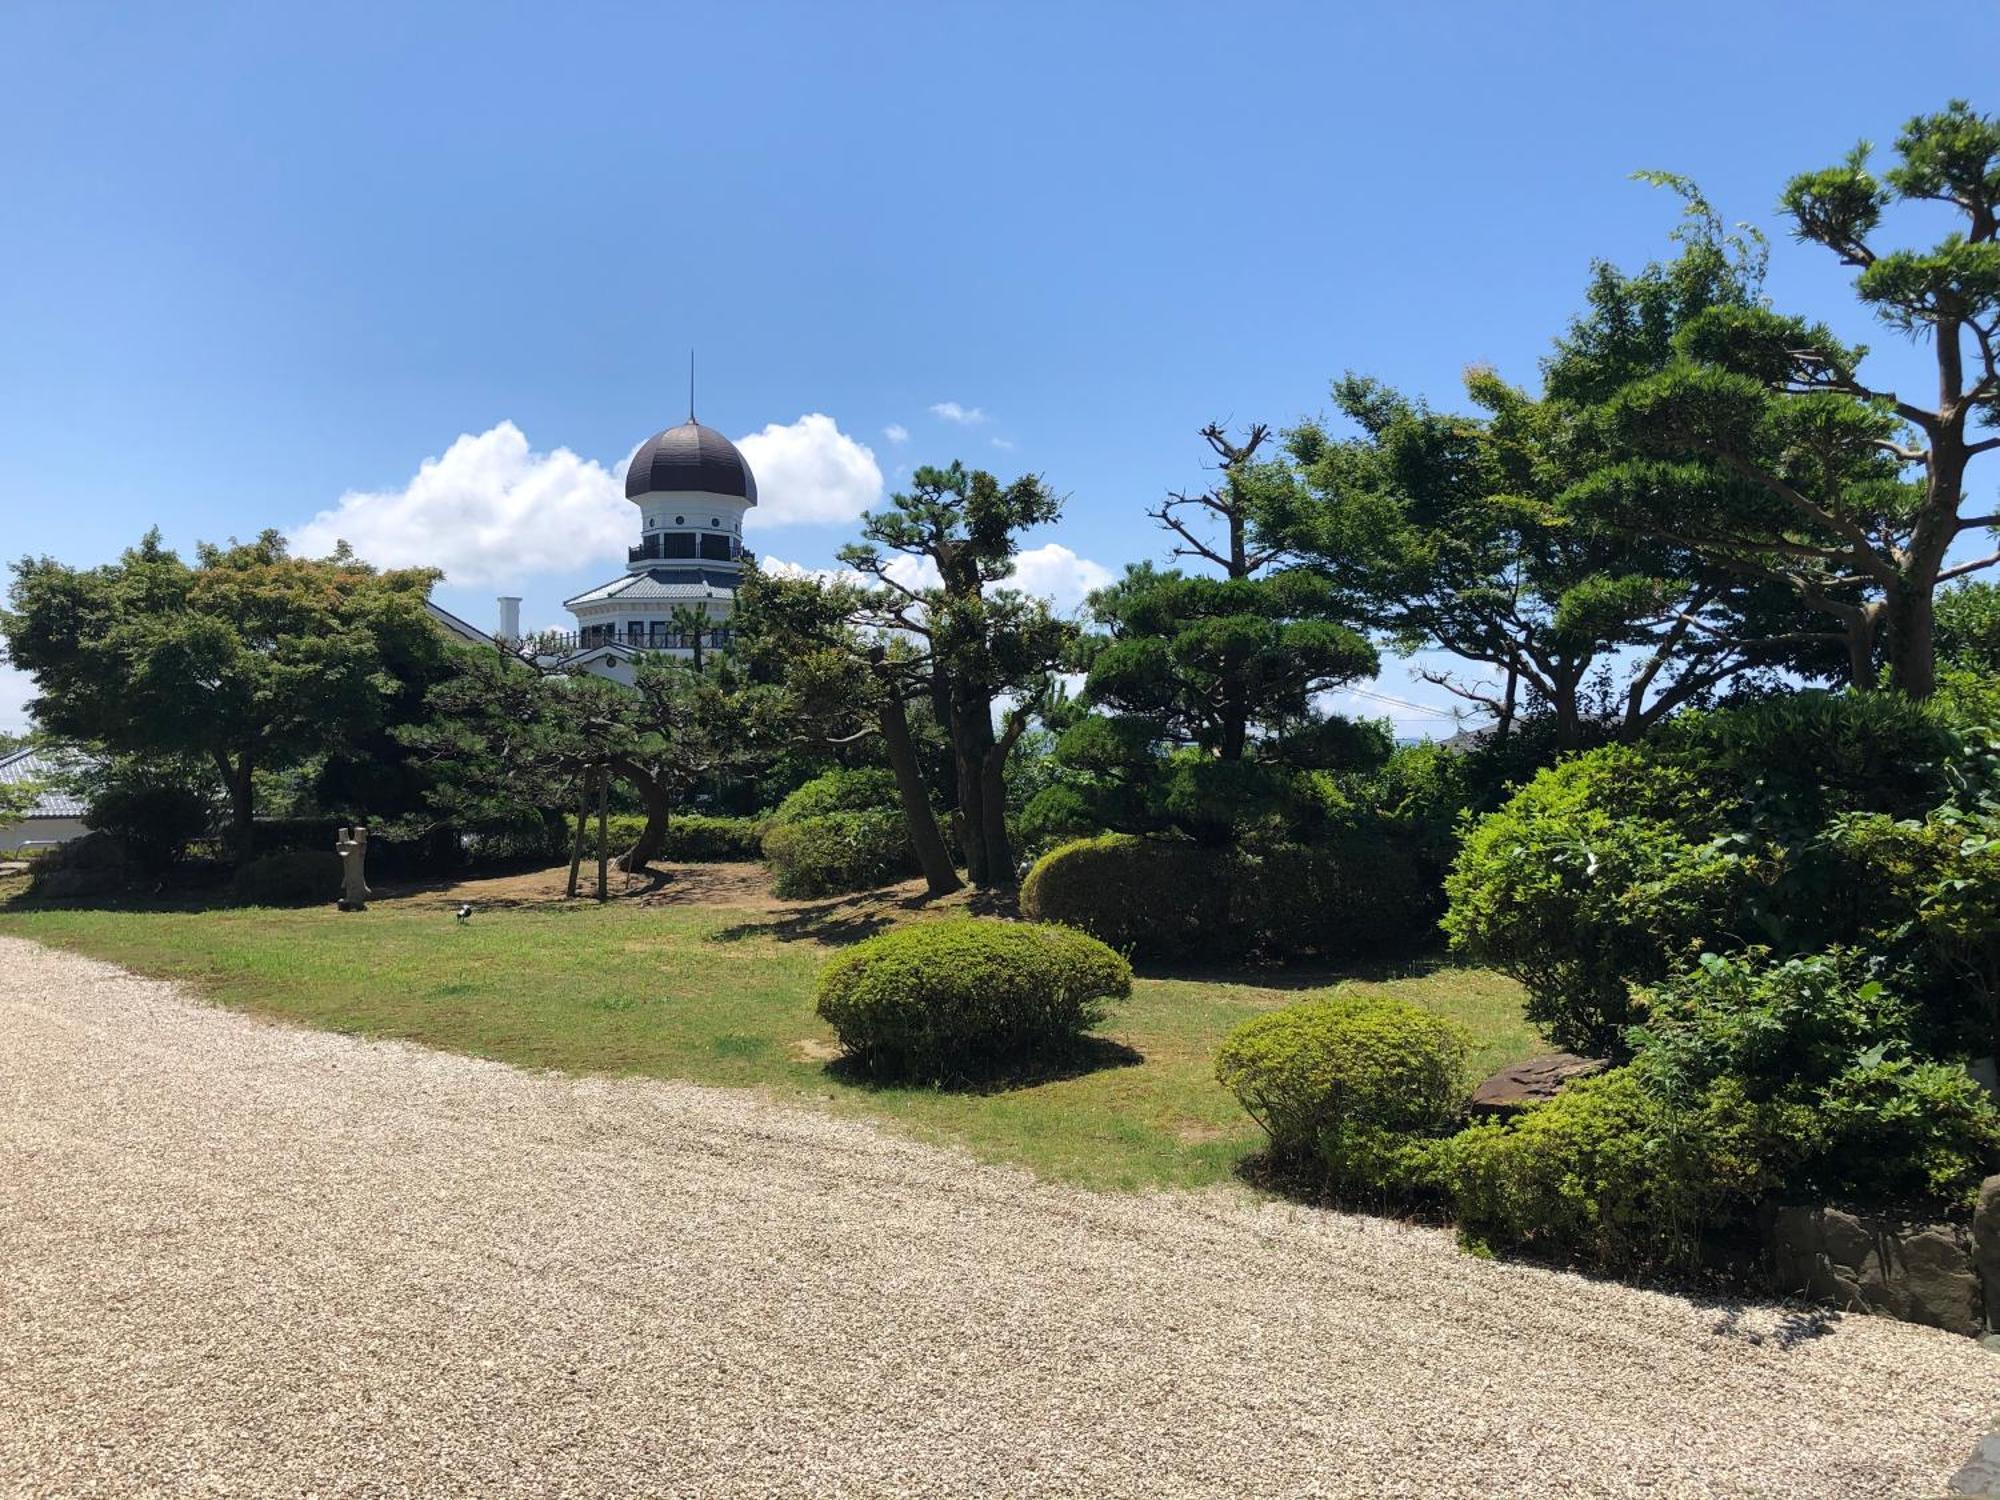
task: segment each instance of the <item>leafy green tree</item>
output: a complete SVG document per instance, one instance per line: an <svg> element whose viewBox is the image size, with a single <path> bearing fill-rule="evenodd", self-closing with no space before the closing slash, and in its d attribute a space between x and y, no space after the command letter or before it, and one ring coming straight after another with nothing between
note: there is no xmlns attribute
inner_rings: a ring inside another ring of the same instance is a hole
<svg viewBox="0 0 2000 1500"><path fill-rule="evenodd" d="M1012 750L1036 714L1075 637L1074 627L1054 617L1045 602L1000 585L1012 572L1021 532L1060 517L1061 501L1034 475L1003 485L992 474L955 462L948 467L921 466L885 509L863 516L863 540L842 550L839 558L872 584L850 622L875 638L908 642L918 669L928 677L933 708L947 732L953 752L960 834L969 876L975 886L1010 884L1017 874L1006 818L1006 767Z"/></svg>
<svg viewBox="0 0 2000 1500"><path fill-rule="evenodd" d="M1935 690L1934 594L1940 584L2000 563L2000 552L1953 560L1959 537L2000 524L2000 514L1965 514L1967 475L1975 459L2000 444L2000 123L1955 100L1942 111L1910 120L1895 142L1898 164L1877 177L1864 143L1839 165L1793 178L1780 201L1798 239L1825 247L1857 272L1856 295L1881 322L1926 350L1935 373L1935 399L1913 399L1862 375L1863 347L1842 342L1827 327L1752 304L1708 308L1675 333L1673 362L1631 384L1609 403L1610 427L1636 454L1577 488L1571 510L1694 551L1740 576L1777 583L1836 626L1846 645L1854 685L1874 686L1877 652L1886 653L1890 686L1917 698ZM1874 242L1887 210L1897 204L1941 204L1962 222L1929 249L1879 249Z"/></svg>
<svg viewBox="0 0 2000 1500"><path fill-rule="evenodd" d="M1990 582L1969 582L1940 592L1936 600L1936 648L1938 657L1971 669L2000 674L2000 587Z"/></svg>
<svg viewBox="0 0 2000 1500"><path fill-rule="evenodd" d="M1172 827L1208 843L1225 843L1283 803L1293 770L1344 764L1387 748L1320 705L1327 691L1374 673L1378 658L1364 639L1340 621L1346 601L1324 578L1302 569L1274 567L1284 550L1252 539L1253 507L1261 490L1289 482L1283 466L1258 459L1270 430L1254 425L1240 442L1212 423L1201 434L1219 460L1217 484L1199 493L1175 492L1149 514L1174 537L1173 556L1210 564L1220 578L1138 564L1089 600L1099 628L1081 647L1087 670L1080 704L1091 712L1068 717L1055 751L1069 778L1045 797L1038 818L1047 819L1054 798L1081 800L1077 821L1142 833Z"/></svg>
<svg viewBox="0 0 2000 1500"><path fill-rule="evenodd" d="M401 733L433 777L432 805L440 815L471 827L504 825L576 802L602 778L614 778L633 790L646 815L635 843L618 857L621 869L638 870L655 858L665 843L673 813L702 780L745 770L768 758L778 740L775 694L751 684L725 655L712 655L703 671L669 657L643 659L630 687L589 674L543 674L526 661L481 650L459 652L456 672L431 689L428 718Z"/></svg>
<svg viewBox="0 0 2000 1500"><path fill-rule="evenodd" d="M194 756L213 766L230 800L230 840L239 861L251 855L257 773L290 768L356 740L382 724L399 687L392 665L430 659L445 648L424 607L436 573L425 570L376 571L342 548L326 559L293 558L275 531L246 544L202 545L192 565L164 546L156 530L113 564L79 571L43 557L15 564L10 608L0 620L11 659L33 676L38 691L30 709L49 732L119 756L172 759Z"/></svg>
<svg viewBox="0 0 2000 1500"><path fill-rule="evenodd" d="M731 622L751 676L780 688L794 739L814 747L848 747L879 738L894 780L909 838L931 894L944 896L963 887L932 806L924 765L924 752L912 723L919 705L929 702L935 684L932 664L913 638L872 628L877 602L869 590L844 581L777 577L753 568L746 572Z"/></svg>
<svg viewBox="0 0 2000 1500"><path fill-rule="evenodd" d="M1359 431L1338 442L1312 422L1288 435L1299 483L1264 486L1255 498L1258 533L1289 549L1339 590L1402 651L1439 650L1470 664L1476 672L1426 671L1423 676L1490 713L1503 740L1526 715L1548 715L1557 750L1573 749L1607 730L1632 739L1675 709L1705 699L1742 674L1782 665L1819 670L1811 652L1825 647L1784 591L1723 570L1684 546L1576 521L1558 503L1578 480L1626 454L1605 439L1597 410L1611 393L1672 360L1675 331L1705 309L1753 301L1763 265L1759 243L1728 235L1704 203L1692 200L1680 257L1628 275L1602 263L1595 269L1586 307L1543 365L1543 393L1538 398L1481 367L1466 377L1477 414L1442 413L1371 380L1350 374L1334 385L1334 405Z"/></svg>

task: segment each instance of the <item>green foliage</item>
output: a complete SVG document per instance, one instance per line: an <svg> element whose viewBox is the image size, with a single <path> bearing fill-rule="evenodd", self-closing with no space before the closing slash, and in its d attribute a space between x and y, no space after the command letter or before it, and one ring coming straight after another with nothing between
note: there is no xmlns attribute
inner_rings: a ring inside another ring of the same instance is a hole
<svg viewBox="0 0 2000 1500"><path fill-rule="evenodd" d="M1437 1179L1448 1195L1463 1236L1496 1248L1523 1248L1544 1257L1610 1269L1694 1268L1706 1233L1741 1219L1768 1186L1762 1163L1764 1142L1759 1121L1729 1090L1719 1090L1694 1112L1669 1109L1627 1068L1576 1081L1511 1122L1477 1124L1440 1144L1434 1156Z"/></svg>
<svg viewBox="0 0 2000 1500"><path fill-rule="evenodd" d="M677 816L670 825L661 856L670 861L695 862L721 862L752 861L761 858L761 843L765 820L758 817L728 817L690 813Z"/></svg>
<svg viewBox="0 0 2000 1500"><path fill-rule="evenodd" d="M1767 1118L1766 1169L1792 1197L1922 1212L1966 1208L2000 1157L2000 1112L1962 1066L1924 1057L1922 1015L1892 984L1871 976L1877 965L1855 954L1834 952L1769 963L1761 952L1733 960L1710 954L1648 995L1648 1025L1633 1032L1634 1074L1666 1102L1697 1100L1725 1084Z"/></svg>
<svg viewBox="0 0 2000 1500"><path fill-rule="evenodd" d="M1711 844L1722 829L1700 776L1682 767L1656 764L1644 749L1622 746L1592 751L1542 773L1503 808L1475 825L1447 880L1446 931L1459 951L1475 953L1528 986L1530 1018L1559 1045L1591 1053L1612 1046L1629 1018L1628 985L1635 979L1664 975L1727 929L1731 915L1747 900L1756 871L1730 859Z"/></svg>
<svg viewBox="0 0 2000 1500"><path fill-rule="evenodd" d="M784 800L763 829L760 849L772 867L776 894L790 898L808 898L874 889L921 873L900 806L894 775L886 768L835 768L802 785Z"/></svg>
<svg viewBox="0 0 2000 1500"><path fill-rule="evenodd" d="M774 820L764 829L761 850L772 867L774 892L786 898L810 898L872 889L907 879L919 872L905 820L898 810L834 812L812 817Z"/></svg>
<svg viewBox="0 0 2000 1500"><path fill-rule="evenodd" d="M1148 724L1154 738L1172 745L1197 747L1232 760L1245 753L1247 735L1291 734L1304 747L1302 729L1324 718L1311 707L1319 692L1375 673L1377 654L1362 637L1335 619L1344 602L1331 585L1307 572L1291 571L1265 577L1196 578L1142 564L1128 568L1124 579L1092 596L1092 611L1110 632L1093 650L1084 691L1089 701Z"/></svg>
<svg viewBox="0 0 2000 1500"><path fill-rule="evenodd" d="M1836 1204L1919 1217L1964 1213L2000 1159L2000 1110L1963 1066L1919 1054L1919 1009L1868 971L1876 965L1852 953L1814 954L1774 963L1760 951L1734 960L1710 954L1647 995L1648 1024L1631 1031L1632 1064L1571 1085L1511 1122L1471 1126L1436 1149L1430 1161L1467 1237L1612 1270L1698 1268L1710 1241L1749 1233L1757 1206L1770 1201Z"/></svg>
<svg viewBox="0 0 2000 1500"><path fill-rule="evenodd" d="M1911 993L1942 1026L1990 1025L2000 956L1943 917L1962 881L1984 882L1989 855L1962 835L1969 791L1956 788L1968 751L1940 713L1889 695L1798 694L1741 709L1682 717L1641 745L1599 748L1544 772L1470 833L1447 881L1446 930L1458 948L1520 979L1530 990L1529 1014L1558 1044L1593 1052L1615 1047L1630 1015L1629 987L1659 982L1704 950L1726 952L1760 941L1787 955L1862 943L1917 966Z"/></svg>
<svg viewBox="0 0 2000 1500"><path fill-rule="evenodd" d="M762 839L768 820L760 817L728 817L683 812L672 817L656 857L665 861L692 863L754 861L762 858ZM647 824L644 815L617 812L608 818L609 847L615 853L631 847ZM594 859L598 853L597 826L594 816L585 823L585 857Z"/></svg>
<svg viewBox="0 0 2000 1500"><path fill-rule="evenodd" d="M1114 834L1076 841L1053 850L1037 862L1022 885L1021 908L1025 917L1074 925L1140 960L1219 962L1243 958L1274 960L1307 955L1336 958L1419 949L1433 934L1420 870L1408 851L1384 842L1354 840L1316 849L1288 844L1252 849L1208 849L1191 843Z"/></svg>
<svg viewBox="0 0 2000 1500"><path fill-rule="evenodd" d="M1268 1133L1274 1154L1295 1161L1316 1158L1333 1190L1344 1194L1393 1192L1402 1187L1412 1154L1399 1137L1435 1135L1457 1117L1464 1103L1469 1037L1462 1027L1418 1006L1387 998L1339 992L1256 1017L1234 1030L1217 1053L1216 1076Z"/></svg>
<svg viewBox="0 0 2000 1500"><path fill-rule="evenodd" d="M242 904L264 906L288 906L330 902L340 894L342 871L341 859L330 850L286 850L259 856L238 869L232 887L235 899Z"/></svg>
<svg viewBox="0 0 2000 1500"><path fill-rule="evenodd" d="M1933 378L1900 394L1864 373L1864 351L1819 326L1743 299L1702 309L1675 332L1671 362L1631 374L1622 391L1595 398L1593 420L1612 442L1600 463L1563 496L1565 512L1586 525L1679 548L1741 577L1781 585L1817 616L1816 632L1841 642L1851 685L1872 685L1885 654L1891 686L1919 698L1936 688L1931 602L1941 580L1990 565L1995 560L1952 561L1952 540L1984 523L1963 515L1970 466L1992 447L2000 351L1992 335L2000 309L2000 172L2000 122L1954 100L1942 111L1910 120L1895 143L1900 163L1878 177L1863 144L1834 166L1796 176L1780 200L1800 239L1821 245L1858 272L1854 292L1877 319L1926 350ZM1946 205L1964 221L1926 250L1871 244L1891 205Z"/></svg>
<svg viewBox="0 0 2000 1500"><path fill-rule="evenodd" d="M208 835L216 822L218 809L211 778L198 776L169 762L125 760L91 778L89 809L84 818L86 827L118 837L142 869L156 876L180 862L191 843Z"/></svg>
<svg viewBox="0 0 2000 1500"><path fill-rule="evenodd" d="M916 925L865 940L837 958L822 971L817 992L817 1013L832 1026L851 1059L876 1074L940 1081L974 1078L998 1068L1053 1060L1104 1019L1112 1002L1130 996L1131 972L1125 961L1100 942L1062 927L959 918Z"/></svg>
<svg viewBox="0 0 2000 1500"><path fill-rule="evenodd" d="M48 731L127 757L197 760L213 767L227 784L239 842L251 823L256 772L290 768L343 746L386 723L398 696L398 672L437 659L445 648L424 607L434 573L418 570L379 572L342 551L321 560L291 558L275 531L227 549L204 545L192 566L163 546L156 531L113 564L83 571L32 558L16 565L9 612L2 619L10 659L36 679L35 715Z"/></svg>
<svg viewBox="0 0 2000 1500"><path fill-rule="evenodd" d="M782 823L831 814L894 811L899 807L897 787L893 773L882 767L834 768L803 784L781 802L774 815L775 820Z"/></svg>
<svg viewBox="0 0 2000 1500"><path fill-rule="evenodd" d="M116 895L128 889L140 875L140 867L122 838L110 832L97 831L69 841L39 856L32 865L29 893L39 898L60 900L94 898Z"/></svg>
<svg viewBox="0 0 2000 1500"><path fill-rule="evenodd" d="M2000 585L1981 582L1964 584L1940 591L1935 600L1935 633L1937 653L1942 661L1987 674L2000 674Z"/></svg>

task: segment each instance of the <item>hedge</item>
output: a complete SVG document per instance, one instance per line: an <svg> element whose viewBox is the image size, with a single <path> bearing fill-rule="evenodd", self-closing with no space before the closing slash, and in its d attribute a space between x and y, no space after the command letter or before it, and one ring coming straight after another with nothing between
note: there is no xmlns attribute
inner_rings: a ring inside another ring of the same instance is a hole
<svg viewBox="0 0 2000 1500"><path fill-rule="evenodd" d="M256 857L236 872L232 888L235 899L242 904L273 906L306 905L336 900L342 886L342 862L337 854L328 851L286 850Z"/></svg>
<svg viewBox="0 0 2000 1500"><path fill-rule="evenodd" d="M1295 1161L1316 1159L1335 1191L1378 1194L1396 1191L1410 1170L1403 1138L1432 1136L1456 1121L1464 1105L1469 1036L1464 1028L1421 1007L1391 998L1338 993L1252 1018L1233 1031L1217 1054L1216 1075L1267 1132L1275 1155Z"/></svg>
<svg viewBox="0 0 2000 1500"><path fill-rule="evenodd" d="M1043 1060L1061 1053L1104 1018L1111 1003L1129 996L1132 975L1126 962L1102 943L1067 928L956 917L904 928L861 942L826 966L819 979L817 1007L855 1063L875 1073L937 1081L969 1078L1003 1066Z"/></svg>
<svg viewBox="0 0 2000 1500"><path fill-rule="evenodd" d="M810 898L872 889L904 880L920 872L916 856L908 838L907 825L900 811L838 812L788 821L772 820L763 833L762 850L772 868L774 893L785 898Z"/></svg>
<svg viewBox="0 0 2000 1500"><path fill-rule="evenodd" d="M1071 925L1140 960L1167 961L1254 959L1277 960L1308 955L1331 959L1420 949L1433 939L1435 912L1412 851L1381 840L1353 840L1322 848L1286 845L1258 850L1217 850L1181 841L1112 834L1062 845L1035 863L1021 889L1022 916Z"/></svg>

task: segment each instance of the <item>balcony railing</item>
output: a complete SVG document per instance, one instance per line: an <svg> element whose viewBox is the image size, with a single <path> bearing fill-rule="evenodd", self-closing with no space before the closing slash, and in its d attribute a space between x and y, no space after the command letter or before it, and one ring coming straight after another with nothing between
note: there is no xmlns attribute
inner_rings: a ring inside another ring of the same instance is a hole
<svg viewBox="0 0 2000 1500"><path fill-rule="evenodd" d="M695 649L697 632L660 627L647 622L618 626L590 626L578 631L544 631L526 638L522 644L524 654L532 656L560 656L605 645L619 644L634 650L690 653ZM701 650L722 650L729 646L734 633L729 627L722 626L699 632Z"/></svg>
<svg viewBox="0 0 2000 1500"><path fill-rule="evenodd" d="M716 561L727 562L743 560L746 555L739 538L720 533L671 532L645 536L638 546L628 547L628 563L655 561Z"/></svg>

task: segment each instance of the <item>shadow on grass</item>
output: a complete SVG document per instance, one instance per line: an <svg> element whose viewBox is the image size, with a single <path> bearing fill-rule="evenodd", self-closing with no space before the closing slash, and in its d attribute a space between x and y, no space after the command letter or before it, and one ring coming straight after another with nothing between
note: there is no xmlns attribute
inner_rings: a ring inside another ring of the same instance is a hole
<svg viewBox="0 0 2000 1500"><path fill-rule="evenodd" d="M712 935L712 941L731 942L754 938L770 938L783 942L809 941L825 946L847 946L929 913L1011 918L1018 914L1018 893L1010 888L968 890L941 897L889 888L848 895L784 909L722 928Z"/></svg>
<svg viewBox="0 0 2000 1500"><path fill-rule="evenodd" d="M1264 967L1246 962L1227 965L1154 962L1135 964L1134 972L1142 978L1216 985L1234 985L1264 990L1301 991L1325 988L1347 981L1376 982L1419 979L1455 966L1446 950L1439 948L1412 955L1360 958L1334 963L1314 961Z"/></svg>
<svg viewBox="0 0 2000 1500"><path fill-rule="evenodd" d="M919 1089L970 1095L994 1095L1072 1079L1111 1069L1136 1066L1144 1062L1144 1055L1130 1046L1102 1037L1086 1036L1060 1053L945 1080L915 1080L904 1076L872 1072L864 1061L842 1056L823 1065L828 1077L846 1085L877 1092Z"/></svg>

